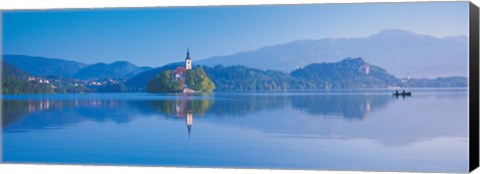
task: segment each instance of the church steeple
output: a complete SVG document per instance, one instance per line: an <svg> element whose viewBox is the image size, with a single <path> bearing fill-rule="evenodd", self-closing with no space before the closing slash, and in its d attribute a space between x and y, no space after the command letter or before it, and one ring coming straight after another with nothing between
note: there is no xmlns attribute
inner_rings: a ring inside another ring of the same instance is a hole
<svg viewBox="0 0 480 174"><path fill-rule="evenodd" d="M187 46L187 51L186 55L187 53L186 59L190 59L190 57L189 48Z"/></svg>
<svg viewBox="0 0 480 174"><path fill-rule="evenodd" d="M186 54L185 65L185 69L189 70L190 69L192 68L192 62L190 56L189 49L187 46L187 54L186 52L187 56Z"/></svg>

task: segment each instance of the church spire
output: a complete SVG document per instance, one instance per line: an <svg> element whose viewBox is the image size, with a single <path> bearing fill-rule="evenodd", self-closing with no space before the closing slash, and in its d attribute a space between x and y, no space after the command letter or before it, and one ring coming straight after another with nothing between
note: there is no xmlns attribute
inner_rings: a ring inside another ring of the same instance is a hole
<svg viewBox="0 0 480 174"><path fill-rule="evenodd" d="M186 59L190 59L190 57L189 48L187 46L187 55Z"/></svg>
<svg viewBox="0 0 480 174"><path fill-rule="evenodd" d="M190 56L189 48L187 46L187 53L185 61L185 69L190 70L188 69L192 69L192 62Z"/></svg>

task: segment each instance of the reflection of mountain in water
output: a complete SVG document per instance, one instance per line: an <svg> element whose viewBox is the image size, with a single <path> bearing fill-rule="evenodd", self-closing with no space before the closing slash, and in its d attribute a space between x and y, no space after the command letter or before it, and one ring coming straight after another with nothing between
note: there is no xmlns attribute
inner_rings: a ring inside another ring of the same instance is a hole
<svg viewBox="0 0 480 174"><path fill-rule="evenodd" d="M153 110L158 111L166 116L183 115L180 111L187 110L196 114L203 115L207 114L215 116L242 116L262 111L270 111L279 109L290 106L298 110L306 112L313 115L342 117L348 119L362 119L370 112L383 107L393 98L385 95L307 95L266 95L224 94L215 97L214 99L193 99L186 97L177 97L176 100L157 100L149 101L147 108L139 106L144 103L137 103L136 107L142 108L145 110ZM179 106L187 105L185 109L180 109Z"/></svg>
<svg viewBox="0 0 480 174"><path fill-rule="evenodd" d="M252 129L270 134L293 137L332 138L339 137L377 140L385 145L401 145L440 136L462 136L467 117L458 117L458 115L468 115L462 108L466 93L446 95L442 98L435 95L429 97L417 96L411 100L397 99L389 95L331 94L289 94L216 94L212 96L149 96L132 99L117 98L113 99L78 99L72 98L57 100L53 99L19 100L3 100L2 123L4 132L12 132L27 131L31 129L43 129L62 128L85 121L104 122L112 122L118 124L124 124L139 118L154 117L164 120L184 120L189 134L192 130L193 120L198 117L204 117L200 122ZM461 109L448 114L442 111L437 114L422 114L433 112L430 105L436 101L447 102L453 107ZM416 101L425 107L414 106L419 112L408 110L398 110L414 104L407 104ZM227 119L233 117L241 117L241 119ZM323 117L333 117L333 119L324 119ZM409 114L403 111L410 111L414 114ZM341 121L345 119L354 121ZM367 119L369 115L373 116Z"/></svg>
<svg viewBox="0 0 480 174"><path fill-rule="evenodd" d="M2 113L3 125L12 129L16 128L23 129L41 128L48 127L60 127L65 124L69 124L87 120L101 122L127 123L137 117L141 117L157 115L160 113L168 118L184 118L187 114L185 113L191 113L196 116L203 116L207 114L212 116L243 116L262 111L271 111L283 108L290 105L294 108L315 115L330 115L343 117L348 119L353 118L362 119L369 111L385 106L390 97L384 96L342 95L263 95L231 94L221 94L214 97L203 98L183 96L177 96L173 98L154 100L128 100L98 99L46 100L4 100ZM22 118L27 115L29 118Z"/></svg>
<svg viewBox="0 0 480 174"><path fill-rule="evenodd" d="M19 120L20 119L24 116L28 115L31 111L29 108L29 102L27 101L16 100L13 100L9 101L2 101L2 126L5 126L9 124Z"/></svg>
<svg viewBox="0 0 480 174"><path fill-rule="evenodd" d="M214 105L210 108L209 113L218 116L242 116L253 113L261 111L270 111L280 109L290 104L290 97L283 95L259 95L237 94L225 94L216 96L216 101Z"/></svg>
<svg viewBox="0 0 480 174"><path fill-rule="evenodd" d="M26 100L3 100L2 119L2 125L9 130L21 131L31 129L58 128L83 121L107 122L126 123L133 119L138 111L134 108L127 107L126 102L117 100Z"/></svg>
<svg viewBox="0 0 480 174"><path fill-rule="evenodd" d="M310 95L306 96L292 96L292 107L298 109L314 115L337 116L341 116L348 119L363 119L367 114L373 110L378 109L384 107L388 103L391 98L390 96L380 95Z"/></svg>

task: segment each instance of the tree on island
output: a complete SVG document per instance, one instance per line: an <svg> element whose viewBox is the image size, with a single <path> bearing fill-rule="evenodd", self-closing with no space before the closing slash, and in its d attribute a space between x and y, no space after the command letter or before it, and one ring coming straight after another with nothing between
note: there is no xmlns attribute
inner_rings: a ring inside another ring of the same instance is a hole
<svg viewBox="0 0 480 174"><path fill-rule="evenodd" d="M192 70L187 70L184 72L186 80L186 83L189 85L187 86L193 90L203 92L211 92L215 89L215 85L212 81L206 74L203 69L204 68L199 67Z"/></svg>
<svg viewBox="0 0 480 174"><path fill-rule="evenodd" d="M172 76L172 72L170 70L166 70L159 75L149 81L147 87L147 91L149 92L156 93L175 92L181 92L184 88L184 82L175 80Z"/></svg>
<svg viewBox="0 0 480 174"><path fill-rule="evenodd" d="M195 91L204 92L211 92L215 89L215 85L208 76L207 76L202 68L197 68L193 69L188 69L183 72L184 79L176 79L170 70L165 70L159 75L149 81L147 87L147 91L153 93L181 92L187 87Z"/></svg>

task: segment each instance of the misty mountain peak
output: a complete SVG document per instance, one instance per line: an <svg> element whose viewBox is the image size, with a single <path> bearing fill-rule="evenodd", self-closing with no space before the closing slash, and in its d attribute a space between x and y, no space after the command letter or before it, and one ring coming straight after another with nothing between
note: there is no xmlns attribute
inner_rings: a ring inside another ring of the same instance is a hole
<svg viewBox="0 0 480 174"><path fill-rule="evenodd" d="M84 79L95 79L114 78L127 79L134 76L135 75L146 70L148 70L151 68L146 68L144 67L142 68L135 65L127 61L116 61L110 64L100 63L99 63L89 66L86 67L77 72L74 76L75 78Z"/></svg>
<svg viewBox="0 0 480 174"><path fill-rule="evenodd" d="M424 40L435 40L440 39L433 36L429 35L415 33L407 30L397 29L384 29L378 33L371 36L370 37L370 38L383 39L391 41L396 41L397 39L408 40L406 39L419 41Z"/></svg>
<svg viewBox="0 0 480 174"><path fill-rule="evenodd" d="M384 29L378 33L371 36L372 37L403 37L422 36L414 33L406 30L398 29Z"/></svg>

